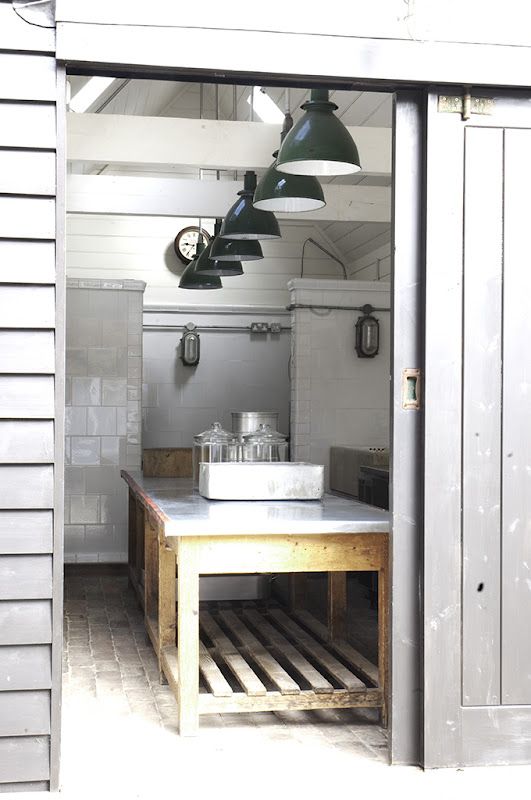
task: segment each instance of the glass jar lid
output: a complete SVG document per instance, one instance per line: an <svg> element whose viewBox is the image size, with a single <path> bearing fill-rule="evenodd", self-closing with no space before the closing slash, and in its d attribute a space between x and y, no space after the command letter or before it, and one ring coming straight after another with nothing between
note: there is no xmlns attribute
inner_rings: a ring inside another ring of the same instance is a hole
<svg viewBox="0 0 531 800"><path fill-rule="evenodd" d="M275 430L268 424L261 423L256 431L245 435L242 437L245 444L262 444L271 443L278 444L287 442L287 437L283 434Z"/></svg>
<svg viewBox="0 0 531 800"><path fill-rule="evenodd" d="M232 443L238 440L234 433L227 431L223 429L221 423L216 421L206 430L194 436L194 441L199 444L222 443Z"/></svg>

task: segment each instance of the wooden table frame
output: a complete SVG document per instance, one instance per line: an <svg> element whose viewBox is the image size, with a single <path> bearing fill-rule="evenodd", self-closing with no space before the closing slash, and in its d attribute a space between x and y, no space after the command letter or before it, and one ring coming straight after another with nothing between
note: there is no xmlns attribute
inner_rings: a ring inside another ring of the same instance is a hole
<svg viewBox="0 0 531 800"><path fill-rule="evenodd" d="M218 536L165 536L164 523L147 505L144 509L144 559L145 563L144 604L146 627L158 658L161 680L167 679L178 701L178 727L181 735L192 736L198 734L199 714L242 711L291 710L369 706L381 708L382 724L387 724L388 650L388 535L384 533L283 534ZM291 583L291 605L302 621L304 616L304 577L299 573L324 572L329 573L327 639L341 655L354 654L358 670L377 685L355 692L341 691L321 695L306 691L296 695L284 695L279 692L269 692L263 697L250 696L244 693L221 697L199 692L200 639L199 630L199 576L205 574L258 573L294 573ZM346 575L348 571L378 571L378 672L345 641L346 601ZM136 535L133 541L136 559L140 543L137 499L135 514ZM176 568L179 576L176 596Z"/></svg>

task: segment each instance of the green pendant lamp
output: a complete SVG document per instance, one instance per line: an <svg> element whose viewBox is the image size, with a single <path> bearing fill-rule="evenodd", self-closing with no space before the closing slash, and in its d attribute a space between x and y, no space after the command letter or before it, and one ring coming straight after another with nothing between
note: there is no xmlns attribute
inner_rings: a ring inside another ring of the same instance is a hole
<svg viewBox="0 0 531 800"><path fill-rule="evenodd" d="M210 259L218 261L252 261L264 258L260 242L256 240L230 239L222 238L219 236L212 241L212 245L210 253Z"/></svg>
<svg viewBox="0 0 531 800"><path fill-rule="evenodd" d="M244 188L238 194L240 199L235 202L228 212L221 227L220 237L225 238L244 240L255 240L276 239L281 237L279 225L273 213L268 211L261 211L253 206L253 198L257 183L255 171L246 171L244 179Z"/></svg>
<svg viewBox="0 0 531 800"><path fill-rule="evenodd" d="M284 173L299 175L332 176L351 174L357 172L361 169L358 150L350 134L344 125L333 113L338 107L328 99L328 90L320 89L312 89L309 101L300 106L306 112L289 132L281 146L276 165L277 170Z"/></svg>
<svg viewBox="0 0 531 800"><path fill-rule="evenodd" d="M214 236L207 246L201 253L196 262L196 275L209 276L226 277L242 275L243 269L241 261L233 259L231 260L216 260L212 259L211 254L212 248L214 243L219 236L222 220L217 218L215 225ZM220 239L221 242L227 242L231 240ZM241 244L241 242L235 242L235 244Z"/></svg>
<svg viewBox="0 0 531 800"><path fill-rule="evenodd" d="M196 256L192 262L186 267L181 277L179 284L179 288L186 289L202 290L211 289L222 289L222 283L219 276L211 276L202 274L196 272L198 258L205 249L205 245L201 237L196 248Z"/></svg>
<svg viewBox="0 0 531 800"><path fill-rule="evenodd" d="M278 171L276 167L279 150L273 153L274 161L259 182L254 195L253 205L260 210L278 212L301 212L315 210L326 205L322 188L316 177L309 175L290 175ZM294 124L291 115L287 110L281 134L281 145Z"/></svg>

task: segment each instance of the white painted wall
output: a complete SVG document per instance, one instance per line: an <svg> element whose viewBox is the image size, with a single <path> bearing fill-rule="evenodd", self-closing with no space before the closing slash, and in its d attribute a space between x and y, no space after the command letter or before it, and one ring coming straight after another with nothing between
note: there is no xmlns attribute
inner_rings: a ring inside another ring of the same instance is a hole
<svg viewBox="0 0 531 800"><path fill-rule="evenodd" d="M386 447L389 442L390 312L374 312L380 323L380 351L374 359L359 359L354 348L354 327L360 311L296 309L292 313L292 365L291 408L292 459L325 464L328 472L330 446L339 445ZM290 303L361 307L368 302L376 307L390 308L390 290L386 282L318 281L300 279L290 282Z"/></svg>
<svg viewBox="0 0 531 800"><path fill-rule="evenodd" d="M347 271L350 279L360 281L383 281L390 282L391 278L391 244L386 244L373 250L362 257L354 261L349 267Z"/></svg>

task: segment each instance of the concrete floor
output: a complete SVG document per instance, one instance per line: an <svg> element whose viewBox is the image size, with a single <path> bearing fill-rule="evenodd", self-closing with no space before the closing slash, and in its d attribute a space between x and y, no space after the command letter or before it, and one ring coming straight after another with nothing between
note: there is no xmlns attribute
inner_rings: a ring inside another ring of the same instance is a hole
<svg viewBox="0 0 531 800"><path fill-rule="evenodd" d="M531 768L452 770L424 773L414 768L387 767L386 733L377 725L375 712L368 710L211 715L202 717L198 738L181 739L175 730L176 705L169 687L159 685L157 663L143 629L142 615L124 577L68 577L65 587L65 644L62 767L62 797L67 798L165 798L179 795L202 799L215 793L217 798L325 797L337 792L348 797L366 792L373 796L407 792L409 797L468 797L481 791L484 798L492 797L523 780L529 783Z"/></svg>

